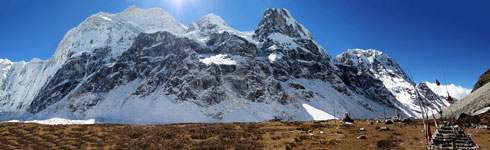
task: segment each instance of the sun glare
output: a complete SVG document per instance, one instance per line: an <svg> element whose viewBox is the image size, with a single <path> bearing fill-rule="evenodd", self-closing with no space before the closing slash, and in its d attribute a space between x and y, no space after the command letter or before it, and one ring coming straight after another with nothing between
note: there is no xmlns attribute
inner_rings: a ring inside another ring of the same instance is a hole
<svg viewBox="0 0 490 150"><path fill-rule="evenodd" d="M205 1L207 2L203 3L202 1L192 0L131 0L131 3L136 4L144 8L160 7L166 11L171 13L176 16L179 16L184 14L184 12L188 12L189 10L196 11L197 8L203 7L203 4L206 5L210 3L210 2Z"/></svg>
<svg viewBox="0 0 490 150"><path fill-rule="evenodd" d="M183 10L184 4L188 3L191 1L189 0L163 0L166 1L167 4L171 4L169 5L173 7L173 9L174 9L179 13L181 13Z"/></svg>

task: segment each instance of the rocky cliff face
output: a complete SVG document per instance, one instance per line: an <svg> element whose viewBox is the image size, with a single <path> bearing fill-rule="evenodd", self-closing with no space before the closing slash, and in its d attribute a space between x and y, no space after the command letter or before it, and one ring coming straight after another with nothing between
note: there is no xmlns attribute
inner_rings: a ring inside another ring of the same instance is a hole
<svg viewBox="0 0 490 150"><path fill-rule="evenodd" d="M475 91L489 82L490 82L490 69L488 70L480 76L478 80L475 84L472 90L472 92Z"/></svg>
<svg viewBox="0 0 490 150"><path fill-rule="evenodd" d="M334 118L346 112L357 118L380 117L384 109L391 115L396 109L401 110L403 116L412 117L419 115L415 93L415 85L403 72L393 59L376 50L351 50L336 57L334 62L328 53L314 41L309 31L295 20L286 9L267 9L256 31L244 32L238 31L230 27L218 16L210 14L191 24L189 28L182 25L162 10L156 8L144 10L135 7L131 7L117 14L99 13L90 17L79 26L67 33L56 53L49 61L39 61L40 65L55 64L37 73L46 74L42 79L35 76L21 77L26 67L26 63L13 63L6 60L0 60L0 104L0 120L12 119L40 119L52 117L77 118L95 118L102 122L147 123L208 122L286 120L310 120L314 118ZM430 109L446 105L440 102L431 102L431 90L422 86L417 86ZM18 92L12 90L30 86L26 84L36 84L35 89ZM22 96L29 93L30 97Z"/></svg>
<svg viewBox="0 0 490 150"><path fill-rule="evenodd" d="M375 50L367 50L355 49L353 50L349 50L335 57L334 61L341 63L339 66L343 72L342 76L345 83L348 83L350 89L375 101L401 110L406 113L413 113L413 115L420 112L420 103L431 110L437 110L441 107L446 107L450 104L438 98L426 85L422 84L416 85L404 72L394 59L379 51ZM417 91L422 95L417 95Z"/></svg>
<svg viewBox="0 0 490 150"><path fill-rule="evenodd" d="M86 75L86 71L90 71L94 72L99 66L107 62L112 62L131 46L136 36L142 32L156 30L171 31L177 35L183 32L187 29L172 17L162 10L156 8L145 10L132 6L120 13L112 14L101 12L89 17L78 26L67 32L63 39L59 44L54 55L47 60L34 59L29 62L11 62L7 60L0 61L0 66L3 76L0 76L0 114L23 114L27 108L32 111L31 103L37 104L41 101L46 100L50 104L58 101L77 85L82 76ZM51 98L45 97L47 93L60 93L60 95ZM59 79L67 79L62 81Z"/></svg>
<svg viewBox="0 0 490 150"><path fill-rule="evenodd" d="M427 107L429 107L429 110L439 111L444 108L448 107L451 104L445 100L446 98L446 97L441 96L432 91L427 85L426 83L420 83L416 86L420 95L423 99L420 102ZM458 99L453 98L453 100L458 101Z"/></svg>

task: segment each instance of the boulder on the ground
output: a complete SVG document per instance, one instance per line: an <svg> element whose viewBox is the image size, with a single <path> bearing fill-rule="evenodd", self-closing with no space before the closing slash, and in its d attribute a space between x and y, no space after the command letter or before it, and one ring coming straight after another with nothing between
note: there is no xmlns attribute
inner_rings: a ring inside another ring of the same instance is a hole
<svg viewBox="0 0 490 150"><path fill-rule="evenodd" d="M413 123L412 122L412 120L408 118L404 118L406 119L402 119L402 123L409 124Z"/></svg>
<svg viewBox="0 0 490 150"><path fill-rule="evenodd" d="M349 122L353 123L355 121L353 119L349 117L348 113L345 113L341 121L344 122Z"/></svg>

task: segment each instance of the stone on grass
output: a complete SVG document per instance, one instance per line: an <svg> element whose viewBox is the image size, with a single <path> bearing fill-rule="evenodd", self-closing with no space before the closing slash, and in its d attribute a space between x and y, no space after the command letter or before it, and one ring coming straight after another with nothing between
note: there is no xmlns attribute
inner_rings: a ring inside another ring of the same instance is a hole
<svg viewBox="0 0 490 150"><path fill-rule="evenodd" d="M345 113L341 121L344 122L349 122L353 123L355 121L353 119L349 117L348 113Z"/></svg>

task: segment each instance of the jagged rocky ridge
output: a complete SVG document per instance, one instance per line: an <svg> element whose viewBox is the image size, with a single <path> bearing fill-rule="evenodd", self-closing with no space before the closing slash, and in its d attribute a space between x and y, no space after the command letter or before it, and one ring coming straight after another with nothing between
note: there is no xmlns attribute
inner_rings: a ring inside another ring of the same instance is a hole
<svg viewBox="0 0 490 150"><path fill-rule="evenodd" d="M286 9L267 9L262 20L255 31L246 32L238 31L230 27L218 16L211 14L202 18L187 28L161 9L155 8L144 10L133 6L118 14L99 13L90 17L77 27L69 31L60 44L54 56L48 60L34 60L28 63L21 62L13 63L7 60L0 60L0 120L17 119L40 119L54 117L74 118L79 119L95 118L102 122L148 123L256 121L277 120L306 120L337 117L347 111L355 118L383 117L383 110L392 115L395 109L401 110L403 116L412 117L419 115L415 92L416 87L420 92L423 104L434 110L449 105L443 101L434 98L435 94L426 86L413 83L393 59L376 50L349 50L333 59L322 47L315 42L310 32L302 25L297 22ZM324 111L322 115L312 113L312 108Z"/></svg>
<svg viewBox="0 0 490 150"><path fill-rule="evenodd" d="M341 76L344 82L354 91L371 99L399 109L408 114L413 113L412 115L419 113L420 107L420 103L431 110L438 110L449 105L449 104L438 96L423 83L416 85L404 72L400 66L396 63L394 59L379 51L375 50L367 50L356 49L352 50L349 50L335 57L335 62L342 62L338 65L342 72L344 72ZM416 95L416 89L420 95ZM418 97L421 100L417 100Z"/></svg>

